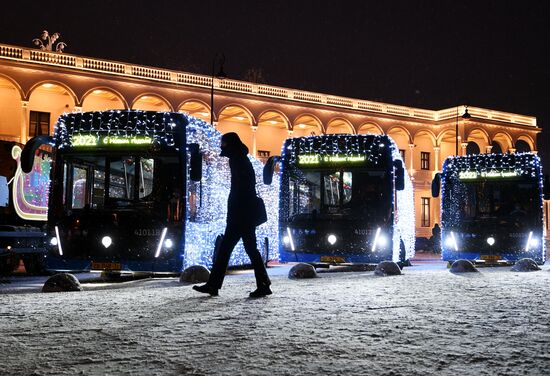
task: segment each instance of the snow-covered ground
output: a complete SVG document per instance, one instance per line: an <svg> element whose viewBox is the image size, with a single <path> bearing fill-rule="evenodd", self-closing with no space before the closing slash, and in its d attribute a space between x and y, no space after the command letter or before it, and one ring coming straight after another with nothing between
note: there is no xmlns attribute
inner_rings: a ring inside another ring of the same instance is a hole
<svg viewBox="0 0 550 376"><path fill-rule="evenodd" d="M14 283L0 285L0 374L37 375L68 374L194 374L288 374L368 374L379 375L402 374L548 374L550 363L550 273L546 265L541 272L513 273L509 267L480 269L479 275L453 275L440 263L423 263L405 269L403 275L394 277L375 277L373 272L323 273L316 280L287 280L288 266L271 268L274 296L253 300L247 299L248 292L254 287L253 276L248 272L229 276L220 296L215 298L205 297L178 283L177 279L144 280L108 285L84 284L84 292L43 294L30 292L37 289L40 279L14 279Z"/></svg>

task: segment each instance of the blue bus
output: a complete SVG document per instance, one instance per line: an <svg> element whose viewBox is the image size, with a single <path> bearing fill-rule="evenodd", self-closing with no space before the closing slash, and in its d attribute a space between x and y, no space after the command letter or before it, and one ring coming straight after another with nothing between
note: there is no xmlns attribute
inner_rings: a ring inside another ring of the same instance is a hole
<svg viewBox="0 0 550 376"><path fill-rule="evenodd" d="M45 260L46 269L54 271L91 271L177 273L189 265L211 266L217 237L224 232L230 173L227 160L219 156L221 134L209 124L181 113L151 112L132 110L113 110L109 111L65 114L58 119L53 137L38 136L27 143L22 155L22 170L30 170L36 148L45 143L52 145L53 149ZM257 228L258 239L276 239L277 213L272 210L268 222ZM256 189L268 207L277 207L277 196L266 186L259 184ZM249 264L243 246L239 245L233 255L231 265ZM263 165L251 157L257 176L261 177ZM277 242L272 240L270 246L276 248ZM271 252L271 257L277 257L276 252Z"/></svg>
<svg viewBox="0 0 550 376"><path fill-rule="evenodd" d="M414 256L415 228L414 205L412 183L404 168L400 152L392 139L384 135L346 135L342 134L292 138L285 140L280 158L274 157L268 160L264 173L264 182L269 184L276 162L280 162L279 238L280 260L284 262L305 262L320 266L351 263L376 263L386 260L405 262Z"/></svg>
<svg viewBox="0 0 550 376"><path fill-rule="evenodd" d="M458 259L466 259L481 263L513 263L524 257L533 258L538 264L544 264L545 258L543 208L543 179L539 157L531 153L520 153L516 154L484 154L459 157L450 157L445 160L442 173L434 178L432 185L432 195L437 198L441 189L441 243L442 257L444 261L452 262Z"/></svg>

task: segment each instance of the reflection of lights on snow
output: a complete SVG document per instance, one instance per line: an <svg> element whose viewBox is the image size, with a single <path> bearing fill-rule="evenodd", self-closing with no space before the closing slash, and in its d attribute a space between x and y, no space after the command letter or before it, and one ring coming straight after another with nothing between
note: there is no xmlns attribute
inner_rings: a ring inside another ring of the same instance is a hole
<svg viewBox="0 0 550 376"><path fill-rule="evenodd" d="M58 241L56 237L52 237L50 240L50 245L55 246L57 246L58 245Z"/></svg>
<svg viewBox="0 0 550 376"><path fill-rule="evenodd" d="M173 244L173 241L170 239L166 239L164 242L164 247L167 248L172 248Z"/></svg>
<svg viewBox="0 0 550 376"><path fill-rule="evenodd" d="M495 238L491 236L492 237L488 237L486 241L487 241L487 242L490 246L494 245L495 241Z"/></svg>
<svg viewBox="0 0 550 376"><path fill-rule="evenodd" d="M102 245L106 248L109 248L111 246L112 242L112 238L109 236L104 236L101 240Z"/></svg>
<svg viewBox="0 0 550 376"><path fill-rule="evenodd" d="M331 234L327 236L327 241L330 243L328 244L334 245L336 243L337 239L337 237L333 234Z"/></svg>

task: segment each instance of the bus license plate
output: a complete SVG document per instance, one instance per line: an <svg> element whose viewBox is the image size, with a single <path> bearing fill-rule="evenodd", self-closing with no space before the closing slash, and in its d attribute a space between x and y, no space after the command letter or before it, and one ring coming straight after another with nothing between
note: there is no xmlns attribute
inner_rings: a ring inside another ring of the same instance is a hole
<svg viewBox="0 0 550 376"><path fill-rule="evenodd" d="M345 263L346 261L344 257L338 256L321 256L320 259L321 262L334 263Z"/></svg>
<svg viewBox="0 0 550 376"><path fill-rule="evenodd" d="M497 261L501 259L501 256L499 255L482 255L480 256L481 260L490 261Z"/></svg>
<svg viewBox="0 0 550 376"><path fill-rule="evenodd" d="M119 270L121 269L121 265L120 263L106 262L92 262L92 266L91 269L94 270Z"/></svg>

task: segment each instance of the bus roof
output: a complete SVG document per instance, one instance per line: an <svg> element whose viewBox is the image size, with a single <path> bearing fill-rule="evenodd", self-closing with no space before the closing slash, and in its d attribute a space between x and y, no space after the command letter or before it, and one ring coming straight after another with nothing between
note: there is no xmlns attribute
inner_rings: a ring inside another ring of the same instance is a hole
<svg viewBox="0 0 550 376"><path fill-rule="evenodd" d="M386 135L364 134L359 135L337 134L313 136L289 138L285 141L282 152L283 160L287 163L296 163L298 160L298 156L308 155L321 157L340 157L338 156L353 158L362 156L364 161L376 164L379 159L384 156L395 156L396 145L392 139Z"/></svg>
<svg viewBox="0 0 550 376"><path fill-rule="evenodd" d="M68 113L60 116L56 124L54 132L54 143L58 148L71 147L106 147L110 145L131 146L149 145L156 141L165 146L174 146L178 134L185 138L184 130L189 121L189 116L182 113L161 112L132 110L109 110L101 111Z"/></svg>
<svg viewBox="0 0 550 376"><path fill-rule="evenodd" d="M443 167L443 176L458 176L459 173L469 172L477 174L486 174L492 171L515 171L516 176L529 176L533 177L540 176L541 172L540 159L535 153L520 153L508 154L482 154L454 157L448 157L445 161Z"/></svg>

